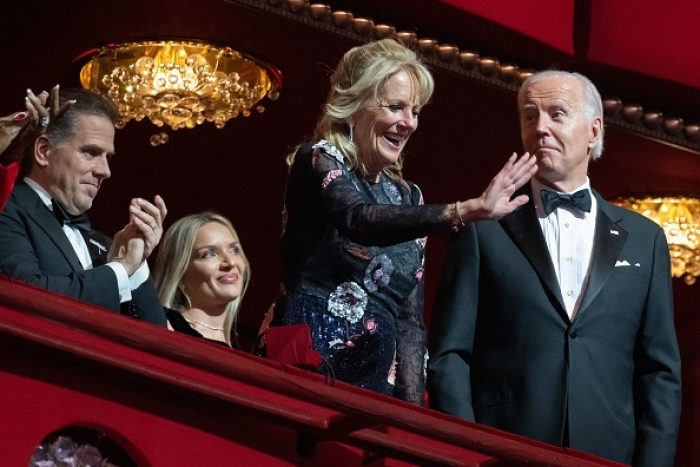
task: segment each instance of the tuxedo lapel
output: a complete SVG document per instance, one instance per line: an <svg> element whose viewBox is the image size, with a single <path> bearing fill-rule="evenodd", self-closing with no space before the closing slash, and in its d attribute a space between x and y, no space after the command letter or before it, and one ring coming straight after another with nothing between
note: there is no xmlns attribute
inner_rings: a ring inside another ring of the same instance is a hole
<svg viewBox="0 0 700 467"><path fill-rule="evenodd" d="M628 233L617 224L619 218L610 207L609 203L603 199L594 191L598 206L594 239L594 244L588 282L581 304L579 313L583 313L596 297L615 268L615 264L626 241Z"/></svg>
<svg viewBox="0 0 700 467"><path fill-rule="evenodd" d="M558 312L568 319L554 268L536 213L534 204L531 199L525 205L499 221L506 232L530 263L549 293L559 305ZM529 185L528 185L517 194L530 194Z"/></svg>
<svg viewBox="0 0 700 467"><path fill-rule="evenodd" d="M79 271L84 269L81 264L71 244L53 213L42 201L41 199L32 188L25 184L16 187L14 195L27 214L46 234L52 241L63 256L70 265L73 270Z"/></svg>

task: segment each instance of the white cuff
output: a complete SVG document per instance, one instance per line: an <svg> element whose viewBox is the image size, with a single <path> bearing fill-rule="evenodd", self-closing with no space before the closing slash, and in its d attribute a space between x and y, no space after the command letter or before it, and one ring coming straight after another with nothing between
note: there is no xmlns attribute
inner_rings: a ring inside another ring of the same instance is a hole
<svg viewBox="0 0 700 467"><path fill-rule="evenodd" d="M134 290L141 286L143 283L147 281L150 275L150 271L148 265L148 264L145 260L143 263L131 277L129 277L129 282L131 290Z"/></svg>
<svg viewBox="0 0 700 467"><path fill-rule="evenodd" d="M116 262L110 262L105 265L110 267L115 273L117 279L119 292L120 304L131 300L132 297L131 292L132 289L130 283L130 279L124 267L120 263Z"/></svg>

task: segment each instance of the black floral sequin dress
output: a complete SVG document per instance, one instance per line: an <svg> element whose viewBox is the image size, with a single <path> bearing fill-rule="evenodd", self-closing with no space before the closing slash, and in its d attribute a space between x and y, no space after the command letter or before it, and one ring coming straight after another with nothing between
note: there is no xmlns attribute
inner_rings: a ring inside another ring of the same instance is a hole
<svg viewBox="0 0 700 467"><path fill-rule="evenodd" d="M304 145L298 150L289 177L285 198L285 226L282 243L282 263L285 294L278 303L274 314L279 324L309 324L315 348L330 365L337 379L378 392L420 404L423 399L424 375L423 276L425 237L430 234L449 231L452 225L445 213L445 205L423 205L420 190L411 182L393 180L383 174L378 183L372 184L346 168L342 154L326 140ZM396 360L395 383L391 384L388 379L393 360Z"/></svg>

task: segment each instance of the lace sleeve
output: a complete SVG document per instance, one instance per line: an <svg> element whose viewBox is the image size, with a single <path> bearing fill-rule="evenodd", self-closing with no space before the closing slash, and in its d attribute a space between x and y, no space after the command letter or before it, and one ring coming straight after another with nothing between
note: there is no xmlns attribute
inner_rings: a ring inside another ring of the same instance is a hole
<svg viewBox="0 0 700 467"><path fill-rule="evenodd" d="M350 174L336 159L317 149L318 155L313 156L314 179L319 189L321 200L321 208L331 224L356 243L367 245L378 245L382 246L400 243L432 234L449 232L452 227L449 205L423 205L411 204L393 205L373 203L358 186L359 180Z"/></svg>
<svg viewBox="0 0 700 467"><path fill-rule="evenodd" d="M394 396L400 399L419 405L423 405L425 380L424 373L425 343L425 326L423 320L423 301L424 283L422 279L400 307L396 322L397 330L396 357L396 372Z"/></svg>

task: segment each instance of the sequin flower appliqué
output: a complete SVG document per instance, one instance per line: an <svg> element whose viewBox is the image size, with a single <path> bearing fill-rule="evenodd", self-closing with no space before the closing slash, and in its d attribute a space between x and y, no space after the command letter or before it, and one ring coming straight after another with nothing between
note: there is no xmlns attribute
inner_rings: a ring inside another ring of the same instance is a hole
<svg viewBox="0 0 700 467"><path fill-rule="evenodd" d="M367 294L356 282L344 282L337 287L330 295L328 301L328 311L333 315L339 318L344 319L353 324L359 321L364 314L367 304Z"/></svg>
<svg viewBox="0 0 700 467"><path fill-rule="evenodd" d="M363 282L366 289L371 293L376 292L381 287L388 285L392 274L394 270L394 266L390 258L385 254L381 254L381 255L374 257L367 267L365 271Z"/></svg>
<svg viewBox="0 0 700 467"><path fill-rule="evenodd" d="M341 319L345 320L345 336L336 338L328 343L329 348L344 349L355 347L355 340L363 336L370 337L377 333L378 326L374 318L365 318L365 311L367 304L367 294L356 282L346 282L339 285L336 289L330 296L328 302L328 311L333 315ZM354 324L360 321L362 319L363 329L362 334L357 334L351 335L348 323Z"/></svg>

